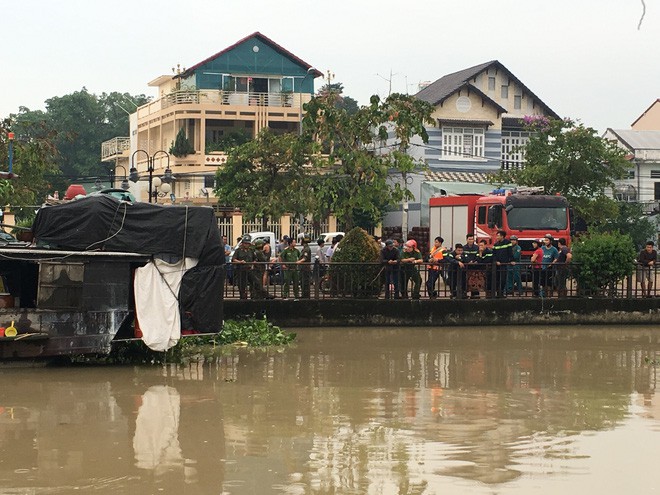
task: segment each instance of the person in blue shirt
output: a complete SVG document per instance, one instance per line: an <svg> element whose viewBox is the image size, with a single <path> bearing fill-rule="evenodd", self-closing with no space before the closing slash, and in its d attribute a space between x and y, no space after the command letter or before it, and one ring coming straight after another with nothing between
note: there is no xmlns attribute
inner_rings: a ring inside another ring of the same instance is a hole
<svg viewBox="0 0 660 495"><path fill-rule="evenodd" d="M226 268L226 277L229 284L233 284L233 272L231 263L232 253L231 254L232 246L228 243L228 239L226 235L222 235L222 243L224 247L225 262Z"/></svg>
<svg viewBox="0 0 660 495"><path fill-rule="evenodd" d="M553 284L554 280L554 264L556 263L559 256L559 252L557 249L552 243L554 239L552 235L546 234L543 239L544 244L541 249L543 253L541 275L541 289L545 291L545 297L552 297Z"/></svg>

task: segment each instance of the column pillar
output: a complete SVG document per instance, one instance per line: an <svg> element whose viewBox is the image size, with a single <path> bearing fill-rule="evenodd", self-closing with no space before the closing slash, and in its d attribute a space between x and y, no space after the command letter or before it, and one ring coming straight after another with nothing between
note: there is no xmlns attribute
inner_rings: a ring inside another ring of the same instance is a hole
<svg viewBox="0 0 660 495"><path fill-rule="evenodd" d="M281 227L281 232L280 237L284 237L282 236L286 235L288 236L290 234L291 222L291 216L288 214L286 214L281 217L280 221Z"/></svg>
<svg viewBox="0 0 660 495"><path fill-rule="evenodd" d="M243 216L241 210L232 212L232 233L233 239L229 239L231 245L234 245L235 241L238 236L243 234Z"/></svg>
<svg viewBox="0 0 660 495"><path fill-rule="evenodd" d="M337 232L337 220L336 216L332 215L329 215L328 220L328 231L331 232Z"/></svg>

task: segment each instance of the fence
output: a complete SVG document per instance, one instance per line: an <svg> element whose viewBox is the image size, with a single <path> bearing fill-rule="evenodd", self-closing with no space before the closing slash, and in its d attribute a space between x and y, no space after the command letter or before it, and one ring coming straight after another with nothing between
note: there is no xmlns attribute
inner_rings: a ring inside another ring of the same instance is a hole
<svg viewBox="0 0 660 495"><path fill-rule="evenodd" d="M308 234L311 239L315 240L319 238L321 234L329 231L329 222L327 219L322 222L315 222L305 221L301 222L297 221L292 223L289 230L289 236L297 240L299 234L303 233Z"/></svg>
<svg viewBox="0 0 660 495"><path fill-rule="evenodd" d="M217 217L217 224L219 232L221 237L226 236L229 244L233 245L234 238L233 233L233 223L231 217Z"/></svg>
<svg viewBox="0 0 660 495"><path fill-rule="evenodd" d="M326 265L312 264L302 268L298 264L266 263L255 263L237 277L233 266L229 265L225 291L225 298L240 297L242 283L244 297L251 291L254 297L280 298L284 297L324 299L346 298L459 299L499 298L507 297L530 298L604 297L613 298L635 298L660 296L658 289L660 274L654 267L650 269L635 269L630 276L595 290L587 290L579 286L576 277L578 264L554 265L545 269L537 269L526 263L504 266L474 264L461 267L455 263L407 265L403 263L385 266L379 263L330 263Z"/></svg>

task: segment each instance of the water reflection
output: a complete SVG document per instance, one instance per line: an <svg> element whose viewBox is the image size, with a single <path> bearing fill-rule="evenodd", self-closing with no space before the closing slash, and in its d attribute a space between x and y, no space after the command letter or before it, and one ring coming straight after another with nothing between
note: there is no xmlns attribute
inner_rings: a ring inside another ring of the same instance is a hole
<svg viewBox="0 0 660 495"><path fill-rule="evenodd" d="M141 403L137 415L133 446L135 453L136 464L137 468L155 470L158 474L183 465L183 460L178 438L180 407L180 396L175 388L163 385L157 385L149 388L141 397Z"/></svg>
<svg viewBox="0 0 660 495"><path fill-rule="evenodd" d="M652 460L660 454L660 406L655 392L660 361L660 330L644 328L552 328L535 329L332 329L299 331L298 343L288 349L259 351L237 348L213 363L185 367L139 368L12 369L0 371L0 488L37 493L68 493L74 489L99 493L394 493L551 493L581 486L588 492L600 484L607 494L617 485L618 463L634 461L637 472L653 472ZM621 488L633 493L645 486L642 478L626 480Z"/></svg>

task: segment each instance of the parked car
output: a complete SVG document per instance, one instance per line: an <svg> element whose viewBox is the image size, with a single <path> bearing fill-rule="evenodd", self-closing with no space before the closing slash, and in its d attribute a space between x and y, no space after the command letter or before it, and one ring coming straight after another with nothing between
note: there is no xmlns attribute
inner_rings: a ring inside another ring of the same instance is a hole
<svg viewBox="0 0 660 495"><path fill-rule="evenodd" d="M121 201L135 202L137 200L132 193L128 191L123 189L111 188L107 188L87 194L90 196L104 194L112 196Z"/></svg>

